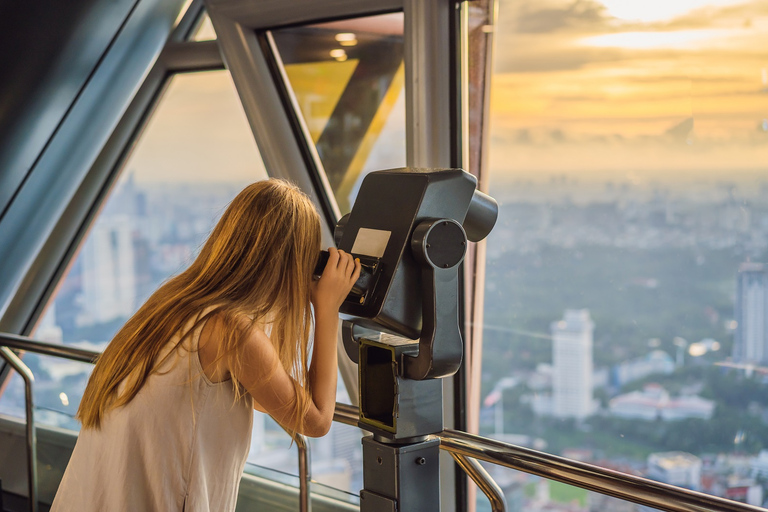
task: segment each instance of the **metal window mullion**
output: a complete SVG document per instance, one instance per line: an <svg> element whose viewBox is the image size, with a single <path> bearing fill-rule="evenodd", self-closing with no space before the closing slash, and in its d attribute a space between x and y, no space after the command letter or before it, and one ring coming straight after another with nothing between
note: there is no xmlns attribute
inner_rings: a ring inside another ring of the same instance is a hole
<svg viewBox="0 0 768 512"><path fill-rule="evenodd" d="M460 5L453 0L404 0L404 40L406 119L406 164L410 167L439 168L452 168L461 166L462 114L460 108L462 91L456 75L461 69L461 53L456 46L457 40L457 9ZM458 472L452 457L441 457L440 468L441 501L445 510L458 511L466 510L466 477ZM461 390L464 371L444 380L444 424L449 428L454 428L456 419L455 412L463 408Z"/></svg>
<svg viewBox="0 0 768 512"><path fill-rule="evenodd" d="M295 94L291 86L280 54L271 32L264 32L265 41L267 45L268 56L272 62L275 81L280 85L279 89L283 96L288 116L294 121L294 132L299 144L307 154L307 158L310 162L307 169L315 179L315 187L319 195L325 199L323 208L327 213L332 228L341 216L339 208L316 147L312 139L307 125L303 116Z"/></svg>
<svg viewBox="0 0 768 512"><path fill-rule="evenodd" d="M218 14L236 21L253 30L270 30L278 27L317 23L321 21L374 15L402 10L403 0L293 0L289 2L284 0L261 0L257 2L250 0L206 0L210 10L216 10Z"/></svg>
<svg viewBox="0 0 768 512"><path fill-rule="evenodd" d="M88 171L58 222L56 227L41 253L46 255L59 254L58 247L66 246L66 250L56 264L50 279L31 314L26 316L27 320L21 332L27 334L31 332L35 323L53 294L57 283L65 274L69 264L73 259L121 172L124 164L135 142L139 138L167 85L170 73L163 60L159 57L147 75L91 167ZM168 38L166 46L186 40L195 29L204 12L202 0L193 0L181 19ZM50 262L35 262L41 267L37 272L51 266Z"/></svg>

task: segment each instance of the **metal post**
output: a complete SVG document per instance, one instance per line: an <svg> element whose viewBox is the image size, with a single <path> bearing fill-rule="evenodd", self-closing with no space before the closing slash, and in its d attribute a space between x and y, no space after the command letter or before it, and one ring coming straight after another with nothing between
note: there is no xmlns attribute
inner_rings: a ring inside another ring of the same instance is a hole
<svg viewBox="0 0 768 512"><path fill-rule="evenodd" d="M27 457L28 480L29 508L31 512L38 512L37 484L37 463L33 392L34 376L30 369L24 364L18 356L5 346L0 347L0 354L20 375L25 380L26 425Z"/></svg>
<svg viewBox="0 0 768 512"><path fill-rule="evenodd" d="M309 442L307 437L296 432L292 437L297 446L298 456L299 480L299 512L311 512L311 494L310 490L311 478L311 458ZM290 435L292 434L289 430L284 427L282 428Z"/></svg>
<svg viewBox="0 0 768 512"><path fill-rule="evenodd" d="M311 476L311 458L310 449L307 437L301 434L296 434L294 438L296 442L299 456L298 460L300 481L299 488L299 508L300 512L311 512L311 496L310 492Z"/></svg>
<svg viewBox="0 0 768 512"><path fill-rule="evenodd" d="M492 512L506 512L507 508L506 499L501 489L498 485L483 467L475 459L466 457L460 454L455 453L451 453L456 462L475 483L489 499L491 506Z"/></svg>

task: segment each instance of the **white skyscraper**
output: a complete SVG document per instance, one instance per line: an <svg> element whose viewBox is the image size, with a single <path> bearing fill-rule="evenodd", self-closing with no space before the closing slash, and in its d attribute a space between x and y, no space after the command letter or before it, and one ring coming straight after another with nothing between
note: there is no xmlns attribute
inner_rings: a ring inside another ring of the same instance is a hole
<svg viewBox="0 0 768 512"><path fill-rule="evenodd" d="M563 320L551 323L553 343L553 381L552 414L557 417L583 419L592 414L595 409L595 403L593 399L593 334L594 324L587 309L580 310L566 310Z"/></svg>
<svg viewBox="0 0 768 512"><path fill-rule="evenodd" d="M734 349L733 356L735 361L745 363L767 364L768 360L768 273L764 264L747 262L740 266L737 278L737 291L734 315L737 323L734 340Z"/></svg>
<svg viewBox="0 0 768 512"><path fill-rule="evenodd" d="M136 288L135 281L134 256L132 235L133 231L130 219L125 216L103 217L92 229L88 239L82 250L83 264L82 288L83 296L83 311L78 320L80 325L89 325L94 323L105 322L118 318L126 318L133 314Z"/></svg>

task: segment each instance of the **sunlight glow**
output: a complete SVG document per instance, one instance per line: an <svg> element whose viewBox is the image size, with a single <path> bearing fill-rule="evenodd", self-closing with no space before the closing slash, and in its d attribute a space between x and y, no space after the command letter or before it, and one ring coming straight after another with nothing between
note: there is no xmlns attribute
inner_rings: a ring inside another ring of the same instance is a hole
<svg viewBox="0 0 768 512"><path fill-rule="evenodd" d="M623 20L644 22L665 21L689 13L698 9L739 4L744 0L680 0L664 1L656 0L648 2L642 2L622 0L602 0L603 4L607 9L610 15Z"/></svg>
<svg viewBox="0 0 768 512"><path fill-rule="evenodd" d="M692 30L661 32L626 32L596 36L582 39L581 43L586 46L627 48L632 49L677 48L692 48L699 47L701 42L706 41L722 40L735 33L730 30L721 30L707 29L705 30Z"/></svg>

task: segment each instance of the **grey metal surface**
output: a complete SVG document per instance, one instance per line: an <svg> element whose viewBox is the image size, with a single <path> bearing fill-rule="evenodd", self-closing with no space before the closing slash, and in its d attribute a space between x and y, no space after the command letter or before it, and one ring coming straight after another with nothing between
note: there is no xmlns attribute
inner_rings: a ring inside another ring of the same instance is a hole
<svg viewBox="0 0 768 512"><path fill-rule="evenodd" d="M30 369L24 364L18 356L5 346L0 346L0 356L13 368L17 371L24 381L25 385L26 444L27 458L27 467L29 510L32 512L37 512L38 508L37 452L37 442L35 429L34 412L34 398L33 394L34 376Z"/></svg>
<svg viewBox="0 0 768 512"><path fill-rule="evenodd" d="M58 281L65 271L70 260L74 255L92 220L98 213L100 206L107 196L112 185L119 175L118 171L127 156L130 145L147 121L151 110L164 88L169 72L162 61L158 61L149 72L114 130L53 228L30 268L17 296L13 298L0 325L2 330L25 333L29 331L53 292ZM186 40L194 29L202 12L202 0L193 0L168 39L172 43Z"/></svg>
<svg viewBox="0 0 768 512"><path fill-rule="evenodd" d="M168 73L208 70L225 69L224 62L220 52L218 44L216 40L210 40L208 41L199 41L169 42L164 48L160 56L160 61Z"/></svg>
<svg viewBox="0 0 768 512"><path fill-rule="evenodd" d="M390 12L402 9L403 0L324 0L320 2L316 0L293 0L289 2L282 0L260 0L257 4L251 0L207 0L208 7L232 19L237 19L241 23L251 29L268 29L284 26L310 23L325 20L363 16L386 12Z"/></svg>
<svg viewBox="0 0 768 512"><path fill-rule="evenodd" d="M506 512L507 508L507 503L503 491L483 467L474 459L455 453L450 453L456 462L475 483L488 498L490 502L492 512Z"/></svg>
<svg viewBox="0 0 768 512"><path fill-rule="evenodd" d="M451 29L456 3L449 0L404 0L405 75L406 113L406 163L408 167L447 168L459 166L460 162L452 162L452 140L459 127L454 125L452 113L456 111L457 106L451 97L452 85L456 79L451 61Z"/></svg>
<svg viewBox="0 0 768 512"><path fill-rule="evenodd" d="M206 5L215 30L225 63L230 72L265 166L270 176L291 180L307 193L321 211L326 210L325 204L310 175L315 170L307 168L311 163L305 159L306 146L298 140L294 128L297 112L290 112L286 107L285 84L278 85L272 69L271 49L265 36L258 40L256 33L225 14L218 13L217 4L207 1ZM328 222L323 224L323 244L330 246L333 240L330 225L336 225L331 213L327 211Z"/></svg>
<svg viewBox="0 0 768 512"><path fill-rule="evenodd" d="M458 99L462 97L462 93L457 87L456 71L461 64L460 59L454 53L458 47L455 43L453 32L457 14L455 10L462 4L451 0L403 0L404 13L406 133L406 165L414 167L433 167L448 168L461 166L460 145L463 138L461 117L462 109ZM465 485L457 476L455 465L450 457L443 457L441 464L441 498L446 512L465 509L463 493ZM443 379L444 393L444 426L451 428L456 426L455 410L464 410L463 404L454 403L458 386L463 386L460 375Z"/></svg>
<svg viewBox="0 0 768 512"><path fill-rule="evenodd" d="M79 229L82 218L68 218L68 208L138 89L168 38L183 0L140 0L133 9L72 105L38 158L0 223L0 274L5 277L0 286L0 330L20 332L28 326L32 312L37 306L56 269L70 246L72 229ZM102 187L103 181L83 204L88 209ZM60 238L57 229L67 227L70 237ZM53 247L46 242L55 238L57 242Z"/></svg>
<svg viewBox="0 0 768 512"><path fill-rule="evenodd" d="M3 4L0 37L0 67L4 79L0 79L0 197L0 218L43 150L59 129L60 124L88 81L91 70L108 50L125 19L135 6L136 0L69 0L64 9L58 0L38 0L34 2L7 2Z"/></svg>

